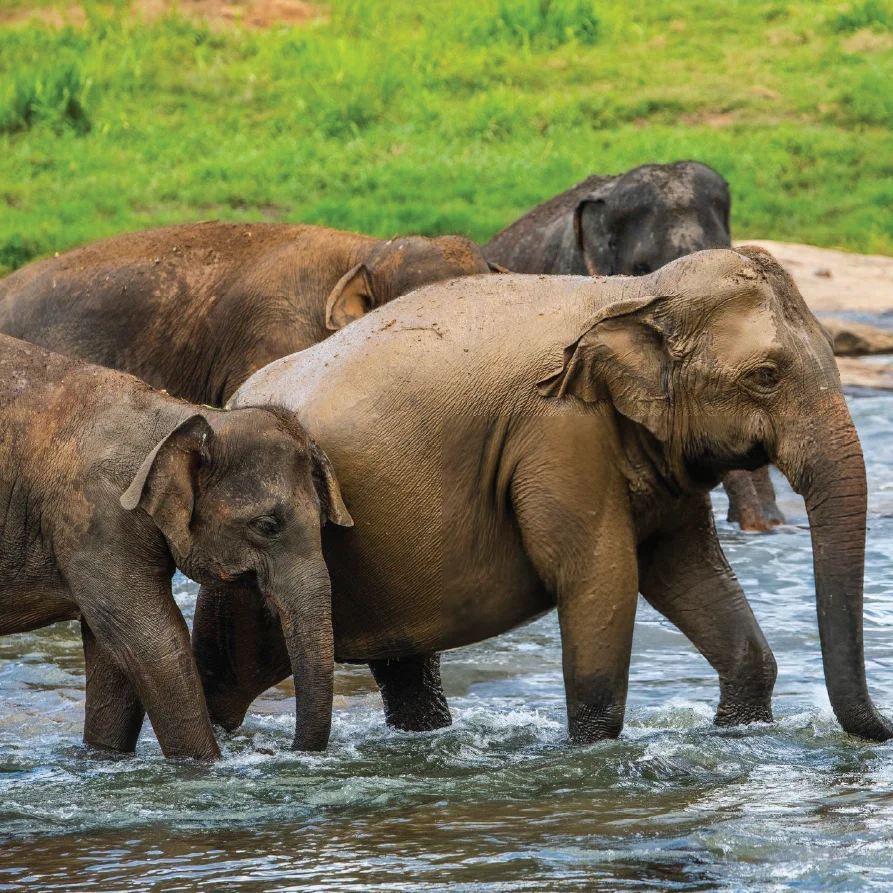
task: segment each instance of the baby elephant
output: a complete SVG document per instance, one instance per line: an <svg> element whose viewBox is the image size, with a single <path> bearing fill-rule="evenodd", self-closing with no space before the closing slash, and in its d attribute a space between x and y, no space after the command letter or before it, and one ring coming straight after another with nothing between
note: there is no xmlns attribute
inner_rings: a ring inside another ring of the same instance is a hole
<svg viewBox="0 0 893 893"><path fill-rule="evenodd" d="M319 543L322 523L352 524L328 459L295 422L275 409L250 408L229 412L199 408L156 391L132 376L62 357L16 339L0 336L0 634L24 632L66 620L80 620L86 664L86 744L116 752L133 752L146 711L166 756L211 759L219 757L184 621L172 597L171 579L176 567L201 584L230 585L254 581L278 617L301 679L310 679L319 704L298 705L297 747L322 748L327 743L330 721L333 655L329 578Z"/></svg>

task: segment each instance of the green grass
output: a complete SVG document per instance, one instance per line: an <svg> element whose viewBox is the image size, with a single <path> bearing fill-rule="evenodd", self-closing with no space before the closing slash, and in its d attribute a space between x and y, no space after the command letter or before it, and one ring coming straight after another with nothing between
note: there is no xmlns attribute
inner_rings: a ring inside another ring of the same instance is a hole
<svg viewBox="0 0 893 893"><path fill-rule="evenodd" d="M732 183L734 233L893 255L893 20L888 0L852 3L682 0L606 2L571 0L333 0L328 21L299 28L216 31L172 16L145 26L126 9L89 5L87 27L58 29L36 23L0 27L0 273L37 257L122 231L209 217L315 222L387 236L400 232L462 232L482 241L529 208L591 173L617 172L647 161L696 158L715 166ZM22 6L20 0L0 0L0 10Z"/></svg>

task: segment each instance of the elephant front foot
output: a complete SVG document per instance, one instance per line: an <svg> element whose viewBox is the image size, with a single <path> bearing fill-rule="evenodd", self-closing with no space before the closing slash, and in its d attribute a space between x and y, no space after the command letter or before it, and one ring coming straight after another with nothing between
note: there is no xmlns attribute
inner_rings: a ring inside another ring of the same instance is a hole
<svg viewBox="0 0 893 893"><path fill-rule="evenodd" d="M770 723L774 721L770 702L764 703L728 704L719 704L714 721L715 726L728 727L757 723Z"/></svg>
<svg viewBox="0 0 893 893"><path fill-rule="evenodd" d="M576 745L587 745L602 740L618 738L623 728L625 709L623 704L576 704L568 707L568 726L570 742Z"/></svg>
<svg viewBox="0 0 893 893"><path fill-rule="evenodd" d="M715 725L725 727L761 722L773 722L771 700L777 673L777 666L774 656L767 645L755 644L747 650L746 658L738 664L733 674L720 679L720 701L714 721Z"/></svg>
<svg viewBox="0 0 893 893"><path fill-rule="evenodd" d="M432 656L370 661L369 665L382 696L387 724L391 727L403 731L415 732L430 731L451 726L452 719L442 685L439 654Z"/></svg>

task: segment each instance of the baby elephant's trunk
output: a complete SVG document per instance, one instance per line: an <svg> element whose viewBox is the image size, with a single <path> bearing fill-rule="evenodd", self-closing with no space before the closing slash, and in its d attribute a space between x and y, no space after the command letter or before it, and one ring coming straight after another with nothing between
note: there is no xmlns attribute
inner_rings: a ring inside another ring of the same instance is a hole
<svg viewBox="0 0 893 893"><path fill-rule="evenodd" d="M325 563L321 557L299 562L287 578L266 588L265 595L278 612L291 663L296 695L296 728L293 746L295 750L321 751L326 749L330 733L334 677L334 641L332 624L331 585Z"/></svg>

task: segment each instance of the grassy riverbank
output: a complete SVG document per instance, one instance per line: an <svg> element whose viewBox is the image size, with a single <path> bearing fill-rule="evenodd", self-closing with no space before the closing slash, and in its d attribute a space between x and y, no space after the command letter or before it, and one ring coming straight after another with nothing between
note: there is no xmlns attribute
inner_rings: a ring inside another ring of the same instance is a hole
<svg viewBox="0 0 893 893"><path fill-rule="evenodd" d="M318 222L377 234L461 232L482 240L534 204L592 172L615 172L645 161L697 158L717 167L732 183L734 235L799 241L866 252L893 254L893 2L864 0L852 3L680 0L591 3L579 0L337 0L301 24L259 30L202 23L178 13L147 22L131 7L89 4L72 26L20 20L23 0L0 0L0 274L38 256L111 234L175 221L213 217Z"/></svg>

